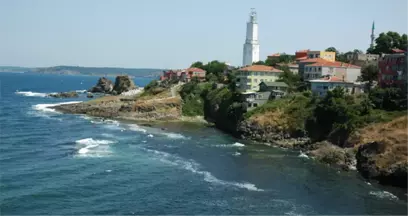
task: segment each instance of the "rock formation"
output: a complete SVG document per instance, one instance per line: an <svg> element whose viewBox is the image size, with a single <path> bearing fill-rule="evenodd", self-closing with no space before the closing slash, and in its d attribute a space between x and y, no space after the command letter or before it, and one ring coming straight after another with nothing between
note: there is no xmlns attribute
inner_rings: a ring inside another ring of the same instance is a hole
<svg viewBox="0 0 408 216"><path fill-rule="evenodd" d="M126 92L130 90L136 89L136 86L133 81L130 77L125 75L126 76L117 76L115 82L115 84L113 88L113 92L114 90L116 94L121 94L122 92Z"/></svg>
<svg viewBox="0 0 408 216"><path fill-rule="evenodd" d="M88 90L89 92L96 93L111 93L111 92L113 89L113 85L112 81L104 77L100 78L95 86Z"/></svg>
<svg viewBox="0 0 408 216"><path fill-rule="evenodd" d="M77 92L73 91L71 92L63 92L50 94L47 96L58 98L70 98L77 97L79 96Z"/></svg>

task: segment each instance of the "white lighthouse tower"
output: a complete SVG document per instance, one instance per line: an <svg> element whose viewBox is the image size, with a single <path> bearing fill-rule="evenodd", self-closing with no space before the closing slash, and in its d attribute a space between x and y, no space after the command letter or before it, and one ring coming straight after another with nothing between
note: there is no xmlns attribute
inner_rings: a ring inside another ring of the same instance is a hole
<svg viewBox="0 0 408 216"><path fill-rule="evenodd" d="M258 34L258 30L257 15L254 8L251 8L250 18L247 24L246 34L246 38L243 50L243 64L244 66L248 65L252 65L253 62L255 62L259 61L259 51Z"/></svg>

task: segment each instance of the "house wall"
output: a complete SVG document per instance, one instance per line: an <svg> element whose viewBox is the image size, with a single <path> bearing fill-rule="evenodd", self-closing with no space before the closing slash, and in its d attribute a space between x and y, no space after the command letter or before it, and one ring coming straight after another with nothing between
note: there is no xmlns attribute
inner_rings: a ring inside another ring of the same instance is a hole
<svg viewBox="0 0 408 216"><path fill-rule="evenodd" d="M305 69L303 78L305 79L303 80L310 80L318 78L328 75L335 76L339 78L344 78L344 80L352 82L356 81L359 75L360 77L361 73L361 69L359 68L354 68L334 67L330 67L310 66L306 66Z"/></svg>
<svg viewBox="0 0 408 216"><path fill-rule="evenodd" d="M259 89L259 84L264 81L273 82L274 82L278 79L281 72L267 72L247 71L238 71L237 75L237 79L239 79L239 86L238 86L241 91L258 91Z"/></svg>
<svg viewBox="0 0 408 216"><path fill-rule="evenodd" d="M333 88L340 87L345 88L347 92L352 93L354 84L352 83L345 83L327 82L311 82L311 91L316 94L320 96L324 96L328 93L326 92L335 89Z"/></svg>
<svg viewBox="0 0 408 216"><path fill-rule="evenodd" d="M336 53L334 52L321 51L320 54L320 58L330 61L334 62L335 61Z"/></svg>

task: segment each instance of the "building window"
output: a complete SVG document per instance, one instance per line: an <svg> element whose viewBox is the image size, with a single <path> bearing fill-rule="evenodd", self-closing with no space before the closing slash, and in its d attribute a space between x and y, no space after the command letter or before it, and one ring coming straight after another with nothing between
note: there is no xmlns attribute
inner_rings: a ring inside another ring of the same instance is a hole
<svg viewBox="0 0 408 216"><path fill-rule="evenodd" d="M259 104L255 103L254 102L253 107L257 107L258 105Z"/></svg>
<svg viewBox="0 0 408 216"><path fill-rule="evenodd" d="M258 72L255 72L255 75L258 76Z"/></svg>
<svg viewBox="0 0 408 216"><path fill-rule="evenodd" d="M320 68L319 66L318 71L321 72L321 67Z"/></svg>

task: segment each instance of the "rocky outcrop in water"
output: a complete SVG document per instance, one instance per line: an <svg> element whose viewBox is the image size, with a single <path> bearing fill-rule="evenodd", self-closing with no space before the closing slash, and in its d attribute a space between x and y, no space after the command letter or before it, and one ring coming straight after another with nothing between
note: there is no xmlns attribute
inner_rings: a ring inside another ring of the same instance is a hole
<svg viewBox="0 0 408 216"><path fill-rule="evenodd" d="M408 161L402 161L395 163L391 164L387 164L386 161L387 159L380 156L385 153L387 148L385 144L380 142L372 142L359 146L358 151L356 155L357 163L357 168L359 171L365 178L378 180L382 184L384 184L407 188Z"/></svg>
<svg viewBox="0 0 408 216"><path fill-rule="evenodd" d="M128 76L117 76L115 82L113 89L114 92L115 90L115 94L121 94L121 93L136 89L137 88L132 79Z"/></svg>
<svg viewBox="0 0 408 216"><path fill-rule="evenodd" d="M113 85L112 81L104 77L101 77L98 81L96 85L90 89L89 88L88 92L97 93L111 93L113 89Z"/></svg>
<svg viewBox="0 0 408 216"><path fill-rule="evenodd" d="M64 92L49 94L48 96L56 98L72 98L79 97L78 93L74 91L70 92Z"/></svg>

